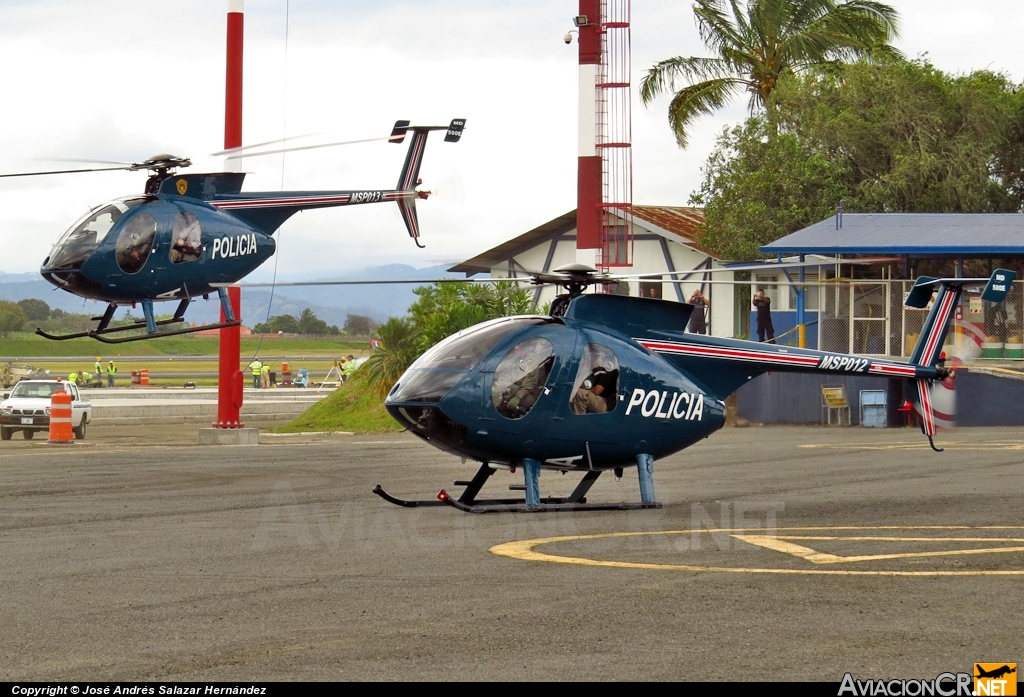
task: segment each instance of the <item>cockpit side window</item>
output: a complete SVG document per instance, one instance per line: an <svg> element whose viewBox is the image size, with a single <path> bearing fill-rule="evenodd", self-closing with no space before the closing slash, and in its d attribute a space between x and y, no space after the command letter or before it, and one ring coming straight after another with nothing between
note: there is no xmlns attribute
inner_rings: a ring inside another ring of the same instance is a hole
<svg viewBox="0 0 1024 697"><path fill-rule="evenodd" d="M114 205L106 205L91 215L77 226L67 237L66 242L74 244L80 243L87 244L99 244L122 215L122 210Z"/></svg>
<svg viewBox="0 0 1024 697"><path fill-rule="evenodd" d="M141 270L145 264L151 251L156 229L156 222L152 215L144 212L138 212L124 224L118 237L115 249L115 257L119 267L127 273L132 274Z"/></svg>
<svg viewBox="0 0 1024 697"><path fill-rule="evenodd" d="M617 401L619 366L616 355L609 347L594 343L590 343L585 346L574 383L574 389L570 404L571 411L576 414L606 413L615 410Z"/></svg>
<svg viewBox="0 0 1024 697"><path fill-rule="evenodd" d="M517 344L504 356L495 369L492 385L492 400L498 412L507 418L516 419L525 416L537 402L547 383L554 362L555 350L550 341L541 337L534 337Z"/></svg>
<svg viewBox="0 0 1024 697"><path fill-rule="evenodd" d="M191 213L182 211L175 216L173 227L172 241L169 258L172 263L179 263L191 261L198 259L202 253L201 228L197 216Z"/></svg>

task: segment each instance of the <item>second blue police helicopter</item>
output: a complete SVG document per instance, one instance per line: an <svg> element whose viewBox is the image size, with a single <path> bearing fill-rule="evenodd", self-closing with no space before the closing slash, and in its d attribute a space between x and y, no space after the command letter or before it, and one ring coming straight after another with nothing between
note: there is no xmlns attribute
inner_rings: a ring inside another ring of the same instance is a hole
<svg viewBox="0 0 1024 697"><path fill-rule="evenodd" d="M301 210L383 202L396 202L409 234L420 248L420 232L415 203L431 194L417 189L428 133L443 129L445 142L459 142L466 119L455 119L447 126L411 126L409 121L397 121L388 140L397 144L412 134L398 182L394 190L242 192L245 173L177 174L176 170L191 165L190 159L160 154L142 162L112 167L0 175L4 177L116 170L150 170L143 195L124 197L97 207L69 226L60 236L39 269L43 277L57 287L80 297L108 303L94 330L56 336L37 329L37 334L56 340L89 337L111 344L238 325L224 288L216 285L236 282L263 264L277 249L272 234L293 215ZM211 293L218 293L226 322L157 332L158 326L184 322L184 314L193 298L208 298ZM141 304L145 319L126 326L109 326L118 306ZM179 301L173 318L157 321L153 303L164 301ZM110 336L145 327L146 334L114 337Z"/></svg>
<svg viewBox="0 0 1024 697"><path fill-rule="evenodd" d="M470 327L438 343L419 358L392 388L384 403L390 414L413 434L445 452L480 463L473 479L455 483L466 488L456 497L443 490L432 500L403 500L377 486L373 492L390 502L406 507L449 505L468 512L660 508L653 492L653 463L709 436L725 424L725 399L748 381L768 371L872 376L905 379L911 384L921 416L921 428L934 450L935 419L931 403L931 383L954 376L944 364L943 346L952 316L966 287L985 285L981 299L1002 303L1015 277L1015 272L999 269L989 279L919 278L905 303L914 308L931 308L908 363L695 334L685 332L693 305L673 302L583 291L590 286L617 282L625 277L603 275L586 266L572 265L534 276L531 283L554 283L569 291L552 302L550 314L500 318ZM621 476L625 467L638 468L641 502L591 503L584 498L592 485L606 470ZM480 499L481 488L498 467L524 470L525 499ZM568 497L541 497L538 477L542 469L582 473L583 478ZM485 283L517 279L482 279ZM367 283L351 280L337 285Z"/></svg>

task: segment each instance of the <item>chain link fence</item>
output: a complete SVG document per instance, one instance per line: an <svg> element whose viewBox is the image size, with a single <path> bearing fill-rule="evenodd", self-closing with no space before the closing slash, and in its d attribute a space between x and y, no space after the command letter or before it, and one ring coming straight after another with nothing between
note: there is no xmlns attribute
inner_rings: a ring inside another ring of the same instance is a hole
<svg viewBox="0 0 1024 697"><path fill-rule="evenodd" d="M908 357L916 343L930 308L921 309L907 308L904 302L913 285L912 280L840 282L807 289L808 293L819 293L818 333L818 350L836 352L895 357ZM953 318L953 326L946 339L946 344L956 355L1007 360L1024 359L1024 282L1015 282L1006 300L999 304L982 301L978 294L966 293Z"/></svg>

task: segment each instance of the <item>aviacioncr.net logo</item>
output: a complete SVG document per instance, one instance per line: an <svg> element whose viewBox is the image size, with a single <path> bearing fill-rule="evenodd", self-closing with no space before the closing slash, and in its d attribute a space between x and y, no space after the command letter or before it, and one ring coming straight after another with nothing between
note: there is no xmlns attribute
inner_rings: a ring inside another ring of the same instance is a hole
<svg viewBox="0 0 1024 697"><path fill-rule="evenodd" d="M849 673L845 673L837 696L849 695L856 697L874 697L878 696L901 697L973 697L972 684L973 676L969 673L956 673L944 672L932 680L880 679L857 680Z"/></svg>

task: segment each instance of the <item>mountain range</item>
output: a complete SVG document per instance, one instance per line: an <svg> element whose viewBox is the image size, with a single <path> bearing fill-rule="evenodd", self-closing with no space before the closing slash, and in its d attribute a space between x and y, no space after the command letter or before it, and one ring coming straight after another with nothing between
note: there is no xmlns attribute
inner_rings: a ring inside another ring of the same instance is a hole
<svg viewBox="0 0 1024 697"><path fill-rule="evenodd" d="M242 323L249 327L267 320L269 316L289 314L297 317L306 307L330 325L344 326L347 314L365 315L381 323L393 316L404 316L416 297L413 291L415 284L396 285L310 286L292 286L244 289L242 295ZM0 299L16 301L28 298L37 298L64 312L102 314L106 305L95 301L88 301L56 288L35 273L11 274L0 272ZM348 273L336 278L304 280L411 280L460 277L446 271L448 264L417 269L403 264L390 264ZM189 322L210 323L218 321L220 305L212 298L208 301L196 300L185 315ZM159 314L171 313L177 305L173 301L157 305ZM132 314L140 315L138 310Z"/></svg>

